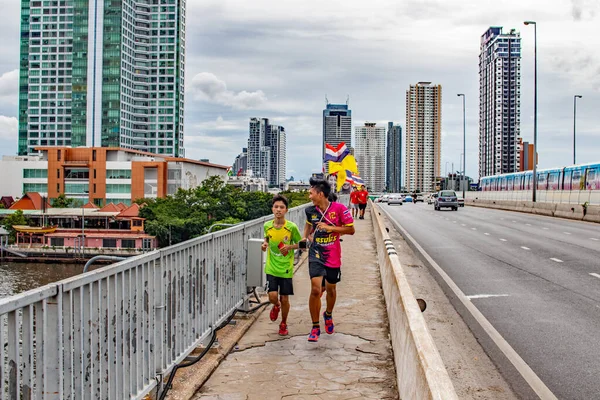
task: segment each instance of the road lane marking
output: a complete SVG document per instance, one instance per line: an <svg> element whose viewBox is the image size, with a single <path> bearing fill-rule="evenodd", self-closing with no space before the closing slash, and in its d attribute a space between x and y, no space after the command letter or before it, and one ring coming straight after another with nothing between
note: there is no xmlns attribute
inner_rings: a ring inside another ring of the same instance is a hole
<svg viewBox="0 0 600 400"><path fill-rule="evenodd" d="M542 228L545 230L549 230L550 229L546 227Z"/></svg>
<svg viewBox="0 0 600 400"><path fill-rule="evenodd" d="M514 223L518 222L514 220L512 222Z"/></svg>
<svg viewBox="0 0 600 400"><path fill-rule="evenodd" d="M600 278L600 274L594 273L590 273L590 275L595 277Z"/></svg>
<svg viewBox="0 0 600 400"><path fill-rule="evenodd" d="M467 226L465 224L461 224L461 226L464 226L462 227Z"/></svg>
<svg viewBox="0 0 600 400"><path fill-rule="evenodd" d="M477 228L470 228L473 230L477 230Z"/></svg>
<svg viewBox="0 0 600 400"><path fill-rule="evenodd" d="M569 232L562 232L567 235L571 235L571 233Z"/></svg>
<svg viewBox="0 0 600 400"><path fill-rule="evenodd" d="M501 238L498 240L505 242L508 240Z"/></svg>
<svg viewBox="0 0 600 400"><path fill-rule="evenodd" d="M533 226L531 224L527 223L526 226Z"/></svg>
<svg viewBox="0 0 600 400"><path fill-rule="evenodd" d="M590 238L590 240L599 241L600 239L596 238Z"/></svg>
<svg viewBox="0 0 600 400"><path fill-rule="evenodd" d="M467 298L472 299L488 298L495 297L507 297L510 295L506 294L477 294L479 295L474 295L466 296Z"/></svg>
<svg viewBox="0 0 600 400"><path fill-rule="evenodd" d="M556 262L560 263L564 262L562 260L555 258L550 258L550 260L552 260Z"/></svg>
<svg viewBox="0 0 600 400"><path fill-rule="evenodd" d="M525 250L530 250L530 248L523 246L520 247Z"/></svg>
<svg viewBox="0 0 600 400"><path fill-rule="evenodd" d="M483 234L489 236L491 234L487 233L485 233Z"/></svg>
<svg viewBox="0 0 600 400"><path fill-rule="evenodd" d="M453 223L457 223L457 221L453 221Z"/></svg>

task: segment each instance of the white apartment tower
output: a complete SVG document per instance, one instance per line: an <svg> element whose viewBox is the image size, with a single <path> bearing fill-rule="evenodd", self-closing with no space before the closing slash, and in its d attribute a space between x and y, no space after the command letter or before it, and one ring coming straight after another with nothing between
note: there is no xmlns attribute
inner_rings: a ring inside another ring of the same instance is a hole
<svg viewBox="0 0 600 400"><path fill-rule="evenodd" d="M441 108L442 90L441 85L435 85L430 82L420 82L415 85L411 85L406 94L406 127L405 132L406 136L405 143L405 187L410 191L430 192L434 190L436 177L440 176L441 166Z"/></svg>
<svg viewBox="0 0 600 400"><path fill-rule="evenodd" d="M508 33L503 33L502 27L490 27L481 37L479 64L480 91L479 128L479 177L519 171L520 159L519 147L520 135L520 81L521 41L520 34L513 29Z"/></svg>
<svg viewBox="0 0 600 400"><path fill-rule="evenodd" d="M386 138L387 128L383 126L377 128L376 123L365 122L364 126L355 126L355 156L361 177L364 181L369 191L376 192L383 192L386 188Z"/></svg>
<svg viewBox="0 0 600 400"><path fill-rule="evenodd" d="M264 178L270 186L276 186L280 187L285 183L286 171L286 137L285 128L282 126L270 124L268 118L251 118L249 125L249 135L247 151L247 167L254 177Z"/></svg>

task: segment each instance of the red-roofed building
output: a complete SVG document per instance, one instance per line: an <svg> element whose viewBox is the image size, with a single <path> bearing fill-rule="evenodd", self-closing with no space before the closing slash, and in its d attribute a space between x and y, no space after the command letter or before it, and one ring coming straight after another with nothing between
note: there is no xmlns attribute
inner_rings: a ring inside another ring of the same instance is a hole
<svg viewBox="0 0 600 400"><path fill-rule="evenodd" d="M94 204L90 202L89 202L83 206L83 208L88 209L99 209L99 207Z"/></svg>
<svg viewBox="0 0 600 400"><path fill-rule="evenodd" d="M12 196L2 196L0 199L0 204L4 207L2 208L8 209L11 207L14 202L14 200Z"/></svg>
<svg viewBox="0 0 600 400"><path fill-rule="evenodd" d="M51 207L47 201L47 199L44 206L44 199L39 193L35 192L28 192L20 199L12 204L8 209L19 210L41 210L46 209Z"/></svg>

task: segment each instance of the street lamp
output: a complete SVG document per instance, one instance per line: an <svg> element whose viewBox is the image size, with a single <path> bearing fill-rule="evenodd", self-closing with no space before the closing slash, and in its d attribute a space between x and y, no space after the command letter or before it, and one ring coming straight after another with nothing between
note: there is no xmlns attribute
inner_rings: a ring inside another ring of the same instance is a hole
<svg viewBox="0 0 600 400"><path fill-rule="evenodd" d="M524 21L524 25L533 25L534 29L534 148L533 155L534 159L533 166L533 180L532 201L536 203L537 176L537 155L538 151L537 142L537 25L535 21Z"/></svg>
<svg viewBox="0 0 600 400"><path fill-rule="evenodd" d="M465 106L466 98L465 94L460 93L462 94L457 94L458 97L462 97L463 103L463 162L462 177L461 182L463 190L462 191L462 196L464 200L465 198L465 184L464 182L466 174L466 138L466 121Z"/></svg>
<svg viewBox="0 0 600 400"><path fill-rule="evenodd" d="M582 96L580 95L574 95L574 103L573 132L573 163L575 166L576 162L576 110L577 98L582 98Z"/></svg>

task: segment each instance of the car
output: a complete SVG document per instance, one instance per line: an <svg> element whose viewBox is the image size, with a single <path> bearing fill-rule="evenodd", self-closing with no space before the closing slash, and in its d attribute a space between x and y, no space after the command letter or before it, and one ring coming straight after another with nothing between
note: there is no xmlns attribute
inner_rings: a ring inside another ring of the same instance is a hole
<svg viewBox="0 0 600 400"><path fill-rule="evenodd" d="M428 204L433 204L435 202L435 198L437 198L437 193L432 193L428 196L427 201Z"/></svg>
<svg viewBox="0 0 600 400"><path fill-rule="evenodd" d="M414 200L415 204L417 202L424 202L424 198L422 194L417 194Z"/></svg>
<svg viewBox="0 0 600 400"><path fill-rule="evenodd" d="M459 207L464 207L465 203L464 202L464 198L462 197L457 196L457 200Z"/></svg>
<svg viewBox="0 0 600 400"><path fill-rule="evenodd" d="M383 203L387 203L389 199L389 196L391 195L387 194L385 196L384 194L381 198L381 202Z"/></svg>
<svg viewBox="0 0 600 400"><path fill-rule="evenodd" d="M391 194L388 199L388 205L398 204L401 205L403 204L403 199L401 195L399 194Z"/></svg>
<svg viewBox="0 0 600 400"><path fill-rule="evenodd" d="M441 210L441 208L450 208L455 211L457 211L459 207L456 192L453 190L443 190L439 192L438 191L438 195L434 203L434 209L437 211Z"/></svg>
<svg viewBox="0 0 600 400"><path fill-rule="evenodd" d="M404 198L404 202L413 202L413 197L410 195L406 195Z"/></svg>

